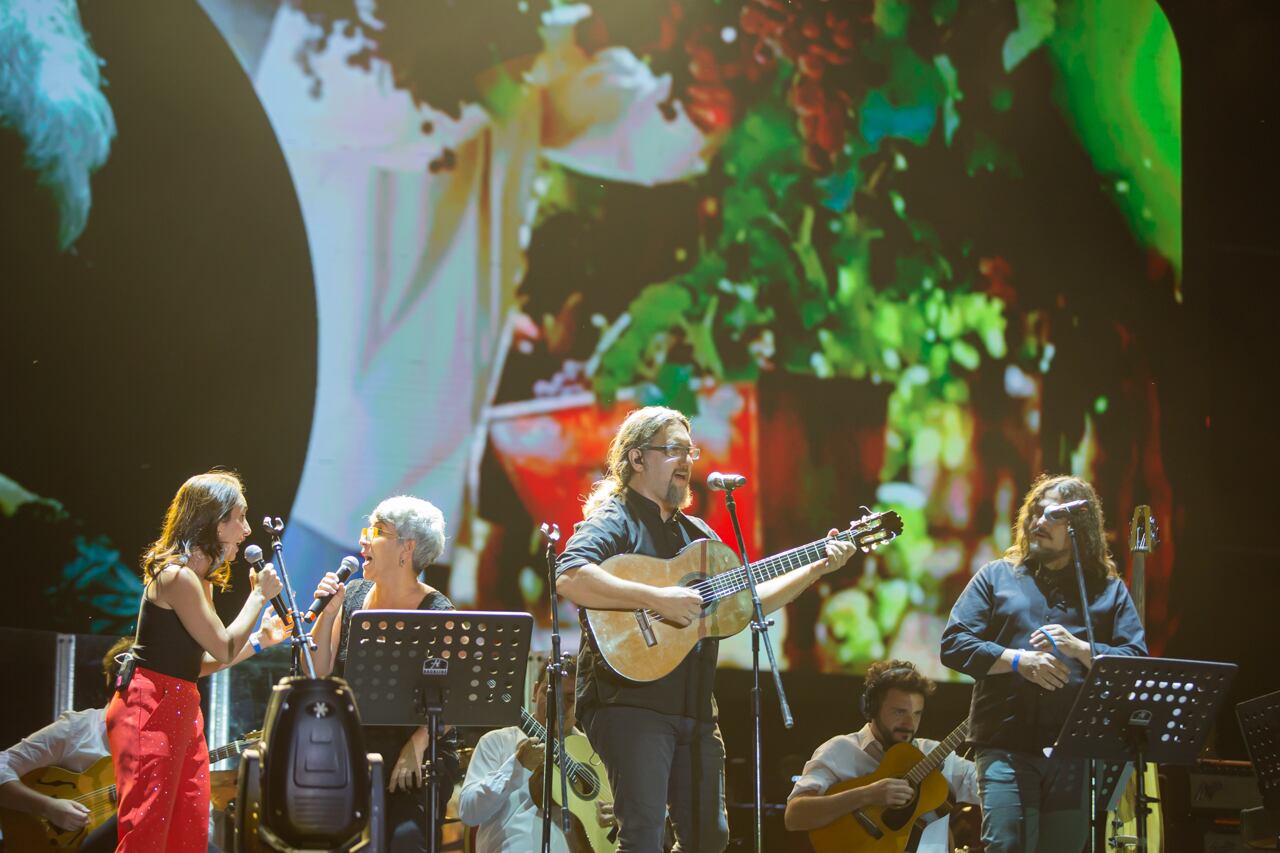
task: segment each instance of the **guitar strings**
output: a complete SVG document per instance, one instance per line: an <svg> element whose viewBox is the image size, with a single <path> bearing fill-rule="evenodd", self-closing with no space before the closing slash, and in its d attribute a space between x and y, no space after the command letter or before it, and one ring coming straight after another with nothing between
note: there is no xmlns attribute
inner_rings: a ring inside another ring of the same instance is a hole
<svg viewBox="0 0 1280 853"><path fill-rule="evenodd" d="M595 797L599 792L599 785L594 773L587 771L585 767L559 748L558 740L553 746L553 760L561 766L562 770L571 782L582 782L589 798ZM522 716L527 717L529 725L534 729L534 734L545 742L548 740L546 728L524 709L522 709Z"/></svg>
<svg viewBox="0 0 1280 853"><path fill-rule="evenodd" d="M762 582L758 576L764 573L766 581L788 571L817 561L824 556L823 547L830 540L848 540L856 542L856 537L867 531L849 530L828 538L793 548L749 565L757 583ZM749 588L744 567L739 566L733 569L691 584L687 588L697 591L702 598L705 606ZM661 620L661 616L656 611L645 609L644 614ZM782 572L775 573L774 569L783 565ZM813 552L811 559L806 552Z"/></svg>

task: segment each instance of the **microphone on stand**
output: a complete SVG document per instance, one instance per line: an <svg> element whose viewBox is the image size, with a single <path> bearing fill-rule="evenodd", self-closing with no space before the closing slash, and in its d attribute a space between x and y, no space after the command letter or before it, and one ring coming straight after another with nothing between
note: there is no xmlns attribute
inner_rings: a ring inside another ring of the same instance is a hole
<svg viewBox="0 0 1280 853"><path fill-rule="evenodd" d="M358 559L351 556L347 556L342 559L341 565L337 573L339 583L345 583L350 576L361 567ZM304 621L311 623L315 621L319 615L328 604L333 596L317 596L304 616Z"/></svg>
<svg viewBox="0 0 1280 853"><path fill-rule="evenodd" d="M713 472L708 476L706 481L708 488L714 491L723 491L730 492L744 486L746 482L745 476L734 474L729 474L717 472Z"/></svg>
<svg viewBox="0 0 1280 853"><path fill-rule="evenodd" d="M244 549L244 559L260 573L270 564L265 563L262 549L255 544L251 544ZM271 599L272 606L284 625L288 627L292 622L290 613L281 593Z"/></svg>
<svg viewBox="0 0 1280 853"><path fill-rule="evenodd" d="M1085 499L1078 499L1048 506L1044 511L1043 515L1046 520L1058 520L1067 519L1074 515L1082 513L1089 507L1089 501Z"/></svg>

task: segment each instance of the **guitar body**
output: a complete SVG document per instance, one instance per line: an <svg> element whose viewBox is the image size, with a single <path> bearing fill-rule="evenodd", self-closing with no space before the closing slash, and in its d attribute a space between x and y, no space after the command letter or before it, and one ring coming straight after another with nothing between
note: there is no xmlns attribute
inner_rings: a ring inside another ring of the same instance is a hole
<svg viewBox="0 0 1280 853"><path fill-rule="evenodd" d="M656 680L673 671L701 639L728 637L744 629L751 620L751 600L747 589L706 606L699 619L682 628L670 624L651 614L646 617L651 634L647 637L641 626L639 610L585 610L588 626L603 659L614 672L633 681L648 682ZM676 557L668 560L633 554L616 555L604 561L599 567L615 577L659 587L686 586L711 579L741 567L737 553L722 542L704 539L691 543Z"/></svg>
<svg viewBox="0 0 1280 853"><path fill-rule="evenodd" d="M902 853L908 842L917 819L942 805L947 800L948 786L940 771L935 770L927 775L918 788L916 798L905 806L895 809L871 805L856 813L842 816L826 826L809 831L809 839L816 853ZM904 778L925 756L911 744L899 743L888 749L875 773L835 784L825 793L832 794L869 785L885 778Z"/></svg>
<svg viewBox="0 0 1280 853"><path fill-rule="evenodd" d="M596 853L615 853L618 845L616 825L612 822L603 825L597 817L597 802L613 803L613 795L604 767L585 736L571 733L564 740L564 752L581 766L582 772L574 776L567 787L569 798L568 810L572 816L573 836L570 845L575 851L592 851ZM537 807L542 808L542 775L540 767L530 779L530 792ZM561 783L561 770L559 764L553 764L552 792L553 800L560 807Z"/></svg>
<svg viewBox="0 0 1280 853"><path fill-rule="evenodd" d="M705 601L699 618L682 629L666 622L652 610L582 610L595 645L607 665L620 676L638 682L652 682L674 671L701 639L729 637L743 630L751 622L752 610L747 571L758 584L825 559L830 539L845 540L866 553L888 543L903 531L902 519L896 512L871 513L850 524L850 529L751 564L745 570L734 550L722 542L704 539L690 543L674 558L667 560L635 554L618 554L606 560L598 567L614 577L662 588L678 586L695 589Z"/></svg>
<svg viewBox="0 0 1280 853"><path fill-rule="evenodd" d="M1137 782L1136 775L1131 775L1124 792L1115 810L1106 815L1105 836L1106 850L1116 850L1128 845L1117 840L1121 838L1136 838L1138 819L1136 813ZM1148 818L1147 833L1148 852L1161 853L1164 849L1163 822L1161 807L1158 803L1151 803L1152 814ZM1145 768L1144 787L1148 797L1159 797L1158 767L1154 763L1147 763Z"/></svg>
<svg viewBox="0 0 1280 853"><path fill-rule="evenodd" d="M75 850L89 833L108 820L115 812L114 789L114 773L110 755L100 759L84 772L79 774L57 767L48 767L32 771L21 778L22 783L41 794L60 799L75 799L111 789L110 799L104 799L101 806L90 804L89 820L85 828L71 831L60 830L45 820L29 813L0 808L0 825L3 829L6 849L18 851Z"/></svg>

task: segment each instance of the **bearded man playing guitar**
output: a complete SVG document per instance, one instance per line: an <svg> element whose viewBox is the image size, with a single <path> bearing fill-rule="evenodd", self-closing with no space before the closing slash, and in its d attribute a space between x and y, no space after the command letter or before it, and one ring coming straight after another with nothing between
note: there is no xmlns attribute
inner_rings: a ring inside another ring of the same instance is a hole
<svg viewBox="0 0 1280 853"><path fill-rule="evenodd" d="M916 785L896 773L878 773L886 764L886 753L895 756L907 747L913 748L912 756L918 761L923 753L931 757L946 784L939 787L960 802L976 803L978 794L974 764L953 754L954 746L963 740L964 730L959 728L943 743L914 737L923 717L927 697L933 693L936 685L907 661L892 660L873 663L867 670L861 708L866 724L856 732L831 738L815 750L788 798L784 821L789 831L810 831L831 827L824 837L810 834L816 849L861 850L914 850L920 853L944 853L949 849L946 817L938 818L935 803L926 803L917 821L915 810L906 809L927 786ZM883 825L869 833L848 816L865 809L864 819L874 820L880 810L904 809L899 833ZM918 821L928 825L917 839L912 830ZM909 758L906 767L917 763Z"/></svg>
<svg viewBox="0 0 1280 853"><path fill-rule="evenodd" d="M619 851L662 853L668 809L676 838L675 851L719 853L728 845L728 825L724 799L724 747L718 727L713 692L718 643L709 629L674 669L652 680L639 681L622 677L604 661L597 639L584 625L577 680L578 719L605 766L615 798L614 811L619 827ZM597 483L584 508L584 521L578 524L558 561L557 591L582 609L633 611L651 647L660 648L666 625L682 628L712 621L703 593L684 585L658 585L620 576L600 567L611 557L633 553L669 561L697 540L719 538L703 521L680 512L690 504L690 478L700 450L692 443L689 420L676 410L650 406L630 413L609 445L606 477ZM854 543L831 539L809 564L759 584L758 591L766 614L786 605L823 574L843 566L856 550Z"/></svg>

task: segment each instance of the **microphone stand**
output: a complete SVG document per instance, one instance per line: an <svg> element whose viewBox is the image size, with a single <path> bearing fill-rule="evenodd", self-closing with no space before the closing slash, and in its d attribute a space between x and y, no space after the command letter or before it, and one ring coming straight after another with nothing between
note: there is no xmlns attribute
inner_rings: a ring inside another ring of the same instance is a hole
<svg viewBox="0 0 1280 853"><path fill-rule="evenodd" d="M794 727L794 721L784 690L768 631L774 621L766 619L752 570L749 564L731 487L726 485L724 490L726 503L738 545L739 554L753 606L753 618L751 622L753 659L752 663L753 681L751 700L754 735L754 850L758 853L763 851L763 806L762 743L762 703L760 683L760 659L759 654L762 636L768 660L778 694L784 726L789 729Z"/></svg>
<svg viewBox="0 0 1280 853"><path fill-rule="evenodd" d="M1070 540L1083 617L1090 653L1091 667L1096 658L1096 649L1093 624L1090 612L1084 573L1079 550L1075 526L1069 516L1067 528ZM1098 823L1096 761L1092 758L1088 758L1089 824L1090 828L1089 851L1093 853L1097 850ZM1145 768L1135 767L1135 772L1141 774Z"/></svg>
<svg viewBox="0 0 1280 853"><path fill-rule="evenodd" d="M309 633L304 633L301 626L302 620L289 579L284 559L281 539L284 527L282 520L278 517L274 518L268 516L263 519L263 525L270 538L275 563L282 585L282 596L288 607L291 625L292 662L291 676L300 675L304 663L307 677L312 679L316 678L312 652L314 642Z"/></svg>
<svg viewBox="0 0 1280 853"><path fill-rule="evenodd" d="M551 622L551 652L547 662L546 697L547 718L544 724L548 742L544 744L542 840L541 853L551 853L552 778L556 759L562 754L565 737L563 709L559 706L562 694L560 684L565 672L565 660L561 652L558 612L558 598L555 581L555 544L562 537L557 524L544 522L539 528L546 541L545 554L550 600ZM572 838L568 804L567 778L562 768L560 776L561 812L561 827L565 838Z"/></svg>

